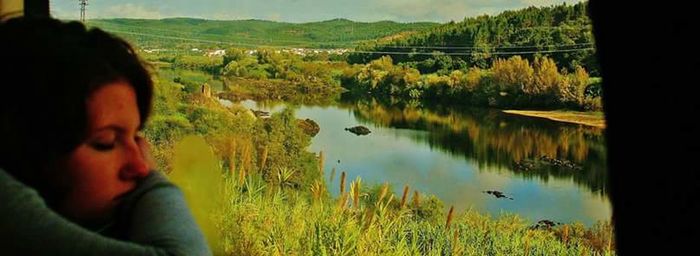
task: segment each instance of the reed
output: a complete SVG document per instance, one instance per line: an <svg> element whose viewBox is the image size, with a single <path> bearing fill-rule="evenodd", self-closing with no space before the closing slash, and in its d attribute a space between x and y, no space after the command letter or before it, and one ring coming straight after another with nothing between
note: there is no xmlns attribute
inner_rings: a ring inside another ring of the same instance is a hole
<svg viewBox="0 0 700 256"><path fill-rule="evenodd" d="M323 203L322 200L322 195L324 194L325 190L325 186L320 180L316 180L312 186L311 185L311 190L312 196L314 203Z"/></svg>
<svg viewBox="0 0 700 256"><path fill-rule="evenodd" d="M403 191L402 200L401 198L400 208L403 208L405 205L409 189L409 186L407 185L405 185Z"/></svg>
<svg viewBox="0 0 700 256"><path fill-rule="evenodd" d="M340 190L340 194L344 194L345 190L346 173L343 171L342 173L341 171L341 175Z"/></svg>
<svg viewBox="0 0 700 256"><path fill-rule="evenodd" d="M414 208L418 208L420 205L420 193L416 190L415 189L414 194L412 199L412 203Z"/></svg>
<svg viewBox="0 0 700 256"><path fill-rule="evenodd" d="M245 168L244 169L249 172L253 170L251 168L252 158L251 151L252 145L251 143L247 143L242 147L241 152L241 168Z"/></svg>
<svg viewBox="0 0 700 256"><path fill-rule="evenodd" d="M236 154L236 142L233 138L230 142L230 146L229 163L229 171L232 176L233 176L236 168L235 162Z"/></svg>
<svg viewBox="0 0 700 256"><path fill-rule="evenodd" d="M331 173L329 182L332 183L334 179L334 177L336 173L336 171L335 167L333 167Z"/></svg>
<svg viewBox="0 0 700 256"><path fill-rule="evenodd" d="M338 204L338 209L341 211L343 211L345 208L347 204L348 196L348 194L344 193L342 193L339 199Z"/></svg>
<svg viewBox="0 0 700 256"><path fill-rule="evenodd" d="M379 197L377 201L377 202L381 202L384 198L386 195L388 191L389 186L388 182L385 182L382 186Z"/></svg>
<svg viewBox="0 0 700 256"><path fill-rule="evenodd" d="M263 147L261 155L261 163L259 169L261 171L263 171L265 167L268 156L268 147L266 146L264 147Z"/></svg>
<svg viewBox="0 0 700 256"><path fill-rule="evenodd" d="M462 254L462 250L460 246L459 239L459 231L460 230L456 229L453 231L453 235L451 243L452 245L452 255L460 255Z"/></svg>
<svg viewBox="0 0 700 256"><path fill-rule="evenodd" d="M454 206L451 206L451 207L447 216L446 225L446 229L449 230L450 228L451 223L453 219L454 210Z"/></svg>
<svg viewBox="0 0 700 256"><path fill-rule="evenodd" d="M358 177L355 182L352 182L351 187L353 198L353 206L355 209L359 209L359 200L361 184L361 179L362 178Z"/></svg>
<svg viewBox="0 0 700 256"><path fill-rule="evenodd" d="M322 177L323 177L324 171L324 164L325 160L324 153L322 150L319 152L318 169L321 176Z"/></svg>
<svg viewBox="0 0 700 256"><path fill-rule="evenodd" d="M365 211L365 218L364 216L365 223L365 227L364 225L365 230L371 229L373 220L374 220L374 213L373 209L368 207Z"/></svg>
<svg viewBox="0 0 700 256"><path fill-rule="evenodd" d="M530 246L530 233L531 232L527 231L525 237L524 254L525 256L529 256Z"/></svg>
<svg viewBox="0 0 700 256"><path fill-rule="evenodd" d="M246 172L244 166L241 166L239 171L238 184L242 186L245 180Z"/></svg>

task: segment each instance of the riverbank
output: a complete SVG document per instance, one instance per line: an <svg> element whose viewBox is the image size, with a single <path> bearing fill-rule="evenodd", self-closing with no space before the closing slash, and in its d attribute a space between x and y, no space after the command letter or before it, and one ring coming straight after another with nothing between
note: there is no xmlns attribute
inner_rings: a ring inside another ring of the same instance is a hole
<svg viewBox="0 0 700 256"><path fill-rule="evenodd" d="M544 118L556 121L563 122L573 123L596 127L604 129L606 127L605 120L603 112L586 112L564 111L537 111L515 110L503 110L504 114L505 113L520 115L534 117Z"/></svg>

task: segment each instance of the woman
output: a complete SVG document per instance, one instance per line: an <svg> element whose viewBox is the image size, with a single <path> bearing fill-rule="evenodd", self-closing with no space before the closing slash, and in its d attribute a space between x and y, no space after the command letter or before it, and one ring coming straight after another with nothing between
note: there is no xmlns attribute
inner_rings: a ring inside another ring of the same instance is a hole
<svg viewBox="0 0 700 256"><path fill-rule="evenodd" d="M146 143L139 133L149 115L153 88L149 73L128 43L97 29L87 30L81 23L44 19L17 18L0 23L0 59L4 65L0 72L2 90L0 98L0 241L0 254L44 255L207 255L211 253L184 200L181 191L157 171L152 171Z"/></svg>

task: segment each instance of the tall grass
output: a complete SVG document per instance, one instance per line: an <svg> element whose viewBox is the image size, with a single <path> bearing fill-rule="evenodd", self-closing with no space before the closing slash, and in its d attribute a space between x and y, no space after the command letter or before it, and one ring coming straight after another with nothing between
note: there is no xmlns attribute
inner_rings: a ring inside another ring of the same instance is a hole
<svg viewBox="0 0 700 256"><path fill-rule="evenodd" d="M266 189L270 184L266 183L259 174L247 175L243 184L225 178L225 197L227 201L219 227L222 233L224 252L229 255L615 255L614 247L609 247L606 235L611 233L610 223L600 223L589 230L579 223L548 229L532 229L530 223L516 215L508 214L492 217L470 210L459 214L452 206L448 214L437 216L438 222L417 218L412 213L416 204L402 206L395 200L396 196L390 192L386 183L373 191L368 187L362 187L360 178L351 183L349 193L343 192L336 198L329 198L321 178L305 190L298 190L287 187L277 190ZM352 199L352 207L348 207L348 199Z"/></svg>

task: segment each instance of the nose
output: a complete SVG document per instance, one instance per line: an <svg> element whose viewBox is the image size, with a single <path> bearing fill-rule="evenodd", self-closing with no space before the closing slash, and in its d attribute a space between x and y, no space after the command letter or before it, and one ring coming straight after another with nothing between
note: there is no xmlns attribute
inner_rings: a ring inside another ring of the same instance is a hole
<svg viewBox="0 0 700 256"><path fill-rule="evenodd" d="M150 171L149 166L142 153L141 147L137 144L139 143L131 141L126 147L126 163L120 171L119 175L122 180L133 180L142 178L148 175Z"/></svg>

